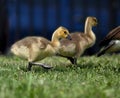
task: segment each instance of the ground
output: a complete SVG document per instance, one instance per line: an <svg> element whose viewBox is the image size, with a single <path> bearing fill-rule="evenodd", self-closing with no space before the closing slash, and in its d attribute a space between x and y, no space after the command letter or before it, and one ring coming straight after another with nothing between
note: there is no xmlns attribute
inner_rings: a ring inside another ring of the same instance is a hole
<svg viewBox="0 0 120 98"><path fill-rule="evenodd" d="M115 54L113 55L105 55L98 58L99 57L93 56L84 56L80 58L79 58L77 67L73 66L71 66L70 62L66 59L58 57L52 57L44 59L42 62L49 64L50 64L55 67L51 70L45 70L42 68L37 66L32 68L32 71L28 72L26 72L26 67L27 63L26 61L21 59L14 56L0 56L0 98L120 98L120 87L119 89L120 83L120 56L119 54Z"/></svg>

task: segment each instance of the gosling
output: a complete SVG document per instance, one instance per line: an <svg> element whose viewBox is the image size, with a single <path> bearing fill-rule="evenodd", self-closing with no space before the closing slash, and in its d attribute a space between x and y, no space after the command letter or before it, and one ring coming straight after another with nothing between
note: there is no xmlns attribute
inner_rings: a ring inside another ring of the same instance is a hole
<svg viewBox="0 0 120 98"><path fill-rule="evenodd" d="M71 61L72 64L77 65L77 61L78 57L80 57L84 52L87 48L91 47L95 44L96 38L96 37L93 31L92 32L92 27L97 25L97 21L96 17L87 17L85 23L84 33L80 32L74 32L70 34L70 35L72 39L72 40L63 39L59 42L61 42L61 47L59 49L59 54L56 55L58 55L66 58Z"/></svg>
<svg viewBox="0 0 120 98"><path fill-rule="evenodd" d="M17 56L25 59L28 60L28 65L27 69L30 71L32 67L32 65L36 65L41 66L46 69L48 69L52 68L51 66L44 64L36 62L40 60L41 60L47 57L55 55L59 49L60 45L59 39L64 38L66 38L70 40L71 38L69 34L69 32L67 28L61 26L57 28L54 32L52 36L52 40L50 41L45 38L42 37L32 36L24 38L14 43L11 47L11 52L15 55Z"/></svg>

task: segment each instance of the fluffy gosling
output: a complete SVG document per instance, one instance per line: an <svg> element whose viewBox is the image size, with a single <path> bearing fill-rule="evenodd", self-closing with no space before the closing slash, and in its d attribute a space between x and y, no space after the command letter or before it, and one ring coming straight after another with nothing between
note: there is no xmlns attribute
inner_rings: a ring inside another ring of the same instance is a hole
<svg viewBox="0 0 120 98"><path fill-rule="evenodd" d="M48 69L52 68L51 66L44 64L36 62L40 60L41 60L47 57L55 55L59 49L60 45L59 39L64 38L71 39L71 37L70 37L68 29L64 27L61 26L57 28L54 32L52 36L52 40L50 41L47 39L46 38L33 36L24 38L14 43L11 48L11 52L15 55L17 56L28 60L28 68L27 68L30 72L32 65L36 65L41 66L44 68Z"/></svg>
<svg viewBox="0 0 120 98"><path fill-rule="evenodd" d="M59 42L61 42L61 47L59 49L59 53L58 55L66 58L70 60L72 64L78 65L77 64L77 58L81 56L87 48L91 47L95 44L96 38L96 37L92 29L92 27L97 25L97 21L96 17L87 17L85 23L84 33L80 32L74 32L70 34L70 35L72 39L72 40L63 39Z"/></svg>

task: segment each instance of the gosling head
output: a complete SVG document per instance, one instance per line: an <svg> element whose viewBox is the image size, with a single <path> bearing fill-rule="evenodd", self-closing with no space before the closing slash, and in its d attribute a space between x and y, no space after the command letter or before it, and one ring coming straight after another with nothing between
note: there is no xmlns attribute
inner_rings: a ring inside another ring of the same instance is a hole
<svg viewBox="0 0 120 98"><path fill-rule="evenodd" d="M96 26L98 23L96 17L87 17L87 18L89 22L92 26Z"/></svg>
<svg viewBox="0 0 120 98"><path fill-rule="evenodd" d="M69 32L68 29L62 26L61 26L57 28L55 36L59 39L63 38L67 38L67 39L71 40L71 37Z"/></svg>

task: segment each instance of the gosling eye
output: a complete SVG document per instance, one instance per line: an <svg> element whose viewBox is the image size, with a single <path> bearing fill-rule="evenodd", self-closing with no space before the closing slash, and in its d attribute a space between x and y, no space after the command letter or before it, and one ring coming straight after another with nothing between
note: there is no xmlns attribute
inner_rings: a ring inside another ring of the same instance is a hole
<svg viewBox="0 0 120 98"><path fill-rule="evenodd" d="M67 33L65 30L64 32L65 36Z"/></svg>
<svg viewBox="0 0 120 98"><path fill-rule="evenodd" d="M96 22L97 22L97 19L96 18L92 19Z"/></svg>

